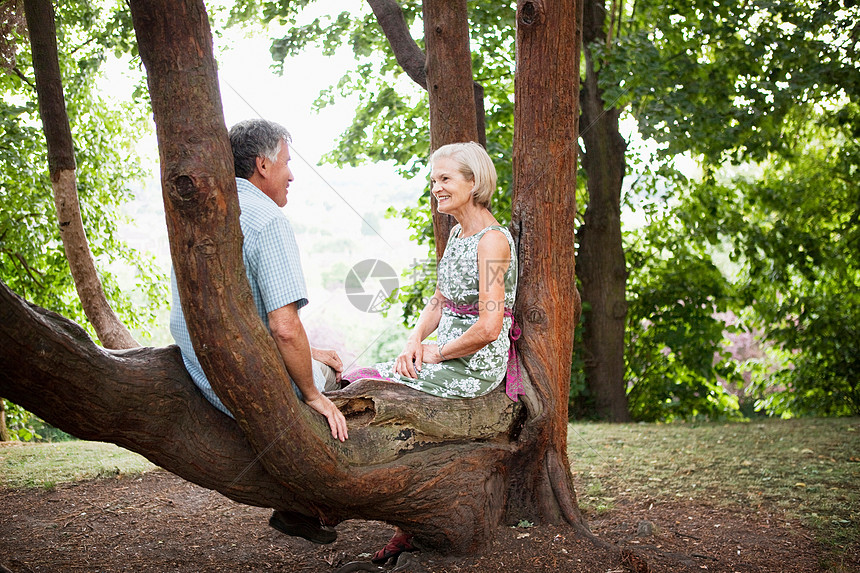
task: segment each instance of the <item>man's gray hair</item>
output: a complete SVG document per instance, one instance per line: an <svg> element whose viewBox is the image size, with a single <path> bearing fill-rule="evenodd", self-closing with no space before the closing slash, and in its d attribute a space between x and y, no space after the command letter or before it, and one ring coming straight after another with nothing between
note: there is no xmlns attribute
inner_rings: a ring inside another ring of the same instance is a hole
<svg viewBox="0 0 860 573"><path fill-rule="evenodd" d="M236 124L229 130L229 136L234 158L234 167L236 177L248 179L256 172L256 159L263 156L273 162L277 161L277 157L283 143L291 142L291 136L287 129L277 123L262 119L249 119Z"/></svg>

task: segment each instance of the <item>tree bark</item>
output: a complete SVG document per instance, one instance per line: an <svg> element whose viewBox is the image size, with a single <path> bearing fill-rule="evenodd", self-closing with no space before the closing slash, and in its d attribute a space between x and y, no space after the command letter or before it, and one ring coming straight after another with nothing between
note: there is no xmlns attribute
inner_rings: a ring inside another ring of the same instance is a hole
<svg viewBox="0 0 860 573"><path fill-rule="evenodd" d="M575 224L576 154L578 103L576 98L579 67L579 2L520 0L517 7L517 40L515 94L516 107L513 158L514 180L512 226L517 245L520 274L515 314L523 329L519 349L537 395L527 400L528 410L539 422L527 426L525 439L533 444L531 452L518 459L524 466L515 470L529 480L509 492L508 516L533 514L542 521L582 524L571 479L566 451L567 419L567 402L574 330L580 308L575 282L574 242L572 237Z"/></svg>
<svg viewBox="0 0 860 573"><path fill-rule="evenodd" d="M622 183L626 167L625 159L626 143L620 134L618 122L620 110L613 106L607 108L598 84L599 73L592 46L606 41L604 1L600 0L585 0L583 22L583 47L586 65L585 81L581 91L582 121L585 150L582 162L586 173L589 202L585 211L584 224L579 231L579 275L582 286L582 298L586 305L584 340L586 378L590 393L595 398L596 415L613 422L630 422L625 383L624 342L627 309L626 294L626 265L622 242L620 202Z"/></svg>
<svg viewBox="0 0 860 573"><path fill-rule="evenodd" d="M478 121L475 104L475 91L472 71L467 4L466 0L424 0L423 11L425 35L427 88L429 93L430 135L430 148L434 150L449 143L478 141ZM455 223L452 216L438 213L436 198L431 196L431 204L437 260L441 259L451 230Z"/></svg>
<svg viewBox="0 0 860 573"><path fill-rule="evenodd" d="M25 0L24 5L32 51L39 108L47 144L49 168L62 241L71 272L84 312L105 347L114 349L131 348L139 346L111 308L104 293L86 236L81 215L76 186L74 148L65 103L58 57L53 7L50 0Z"/></svg>

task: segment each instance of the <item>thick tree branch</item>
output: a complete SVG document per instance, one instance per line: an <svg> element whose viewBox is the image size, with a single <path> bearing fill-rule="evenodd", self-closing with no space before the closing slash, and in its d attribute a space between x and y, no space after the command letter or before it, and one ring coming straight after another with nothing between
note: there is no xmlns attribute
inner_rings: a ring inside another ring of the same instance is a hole
<svg viewBox="0 0 860 573"><path fill-rule="evenodd" d="M426 59L425 54L411 36L401 8L397 0L367 0L394 53L396 60L404 71L422 88L427 89L427 79L425 67Z"/></svg>
<svg viewBox="0 0 860 573"><path fill-rule="evenodd" d="M295 499L263 469L235 422L212 407L195 387L186 372L177 348L154 349L150 348L111 352L96 346L78 325L59 315L27 303L0 283L0 395L36 414L51 424L80 438L112 442L143 455L158 465L192 482L219 491L233 500L252 505L287 509L295 506Z"/></svg>
<svg viewBox="0 0 860 573"><path fill-rule="evenodd" d="M65 103L58 58L53 8L50 0L25 0L24 4L33 56L33 62L40 112L47 145L49 169L61 235L65 252L80 300L86 315L105 347L114 349L131 348L139 346L108 304L84 230L76 186L74 149Z"/></svg>

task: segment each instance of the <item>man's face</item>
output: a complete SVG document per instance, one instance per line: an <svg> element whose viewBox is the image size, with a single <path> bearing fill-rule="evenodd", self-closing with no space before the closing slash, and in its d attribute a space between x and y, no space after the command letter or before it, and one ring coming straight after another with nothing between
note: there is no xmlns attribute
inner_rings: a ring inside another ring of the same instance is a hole
<svg viewBox="0 0 860 573"><path fill-rule="evenodd" d="M265 163L265 174L262 191L276 203L280 207L284 207L287 203L288 188L293 178L289 165L290 157L289 149L286 142L282 142L276 161L273 163L267 158L262 159Z"/></svg>

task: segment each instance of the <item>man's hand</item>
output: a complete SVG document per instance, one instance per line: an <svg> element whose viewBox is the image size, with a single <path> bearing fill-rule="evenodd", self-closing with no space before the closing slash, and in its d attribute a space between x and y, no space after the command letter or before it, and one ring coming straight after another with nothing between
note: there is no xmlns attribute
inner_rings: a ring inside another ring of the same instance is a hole
<svg viewBox="0 0 860 573"><path fill-rule="evenodd" d="M319 349L311 347L311 355L313 359L326 365L332 368L335 373L337 382L340 382L343 369L342 361L334 350L326 349Z"/></svg>
<svg viewBox="0 0 860 573"><path fill-rule="evenodd" d="M331 401L331 400L322 394L318 394L318 398L311 400L306 400L306 403L318 412L325 416L330 426L333 437L342 442L348 439L348 430L345 418L336 406Z"/></svg>

